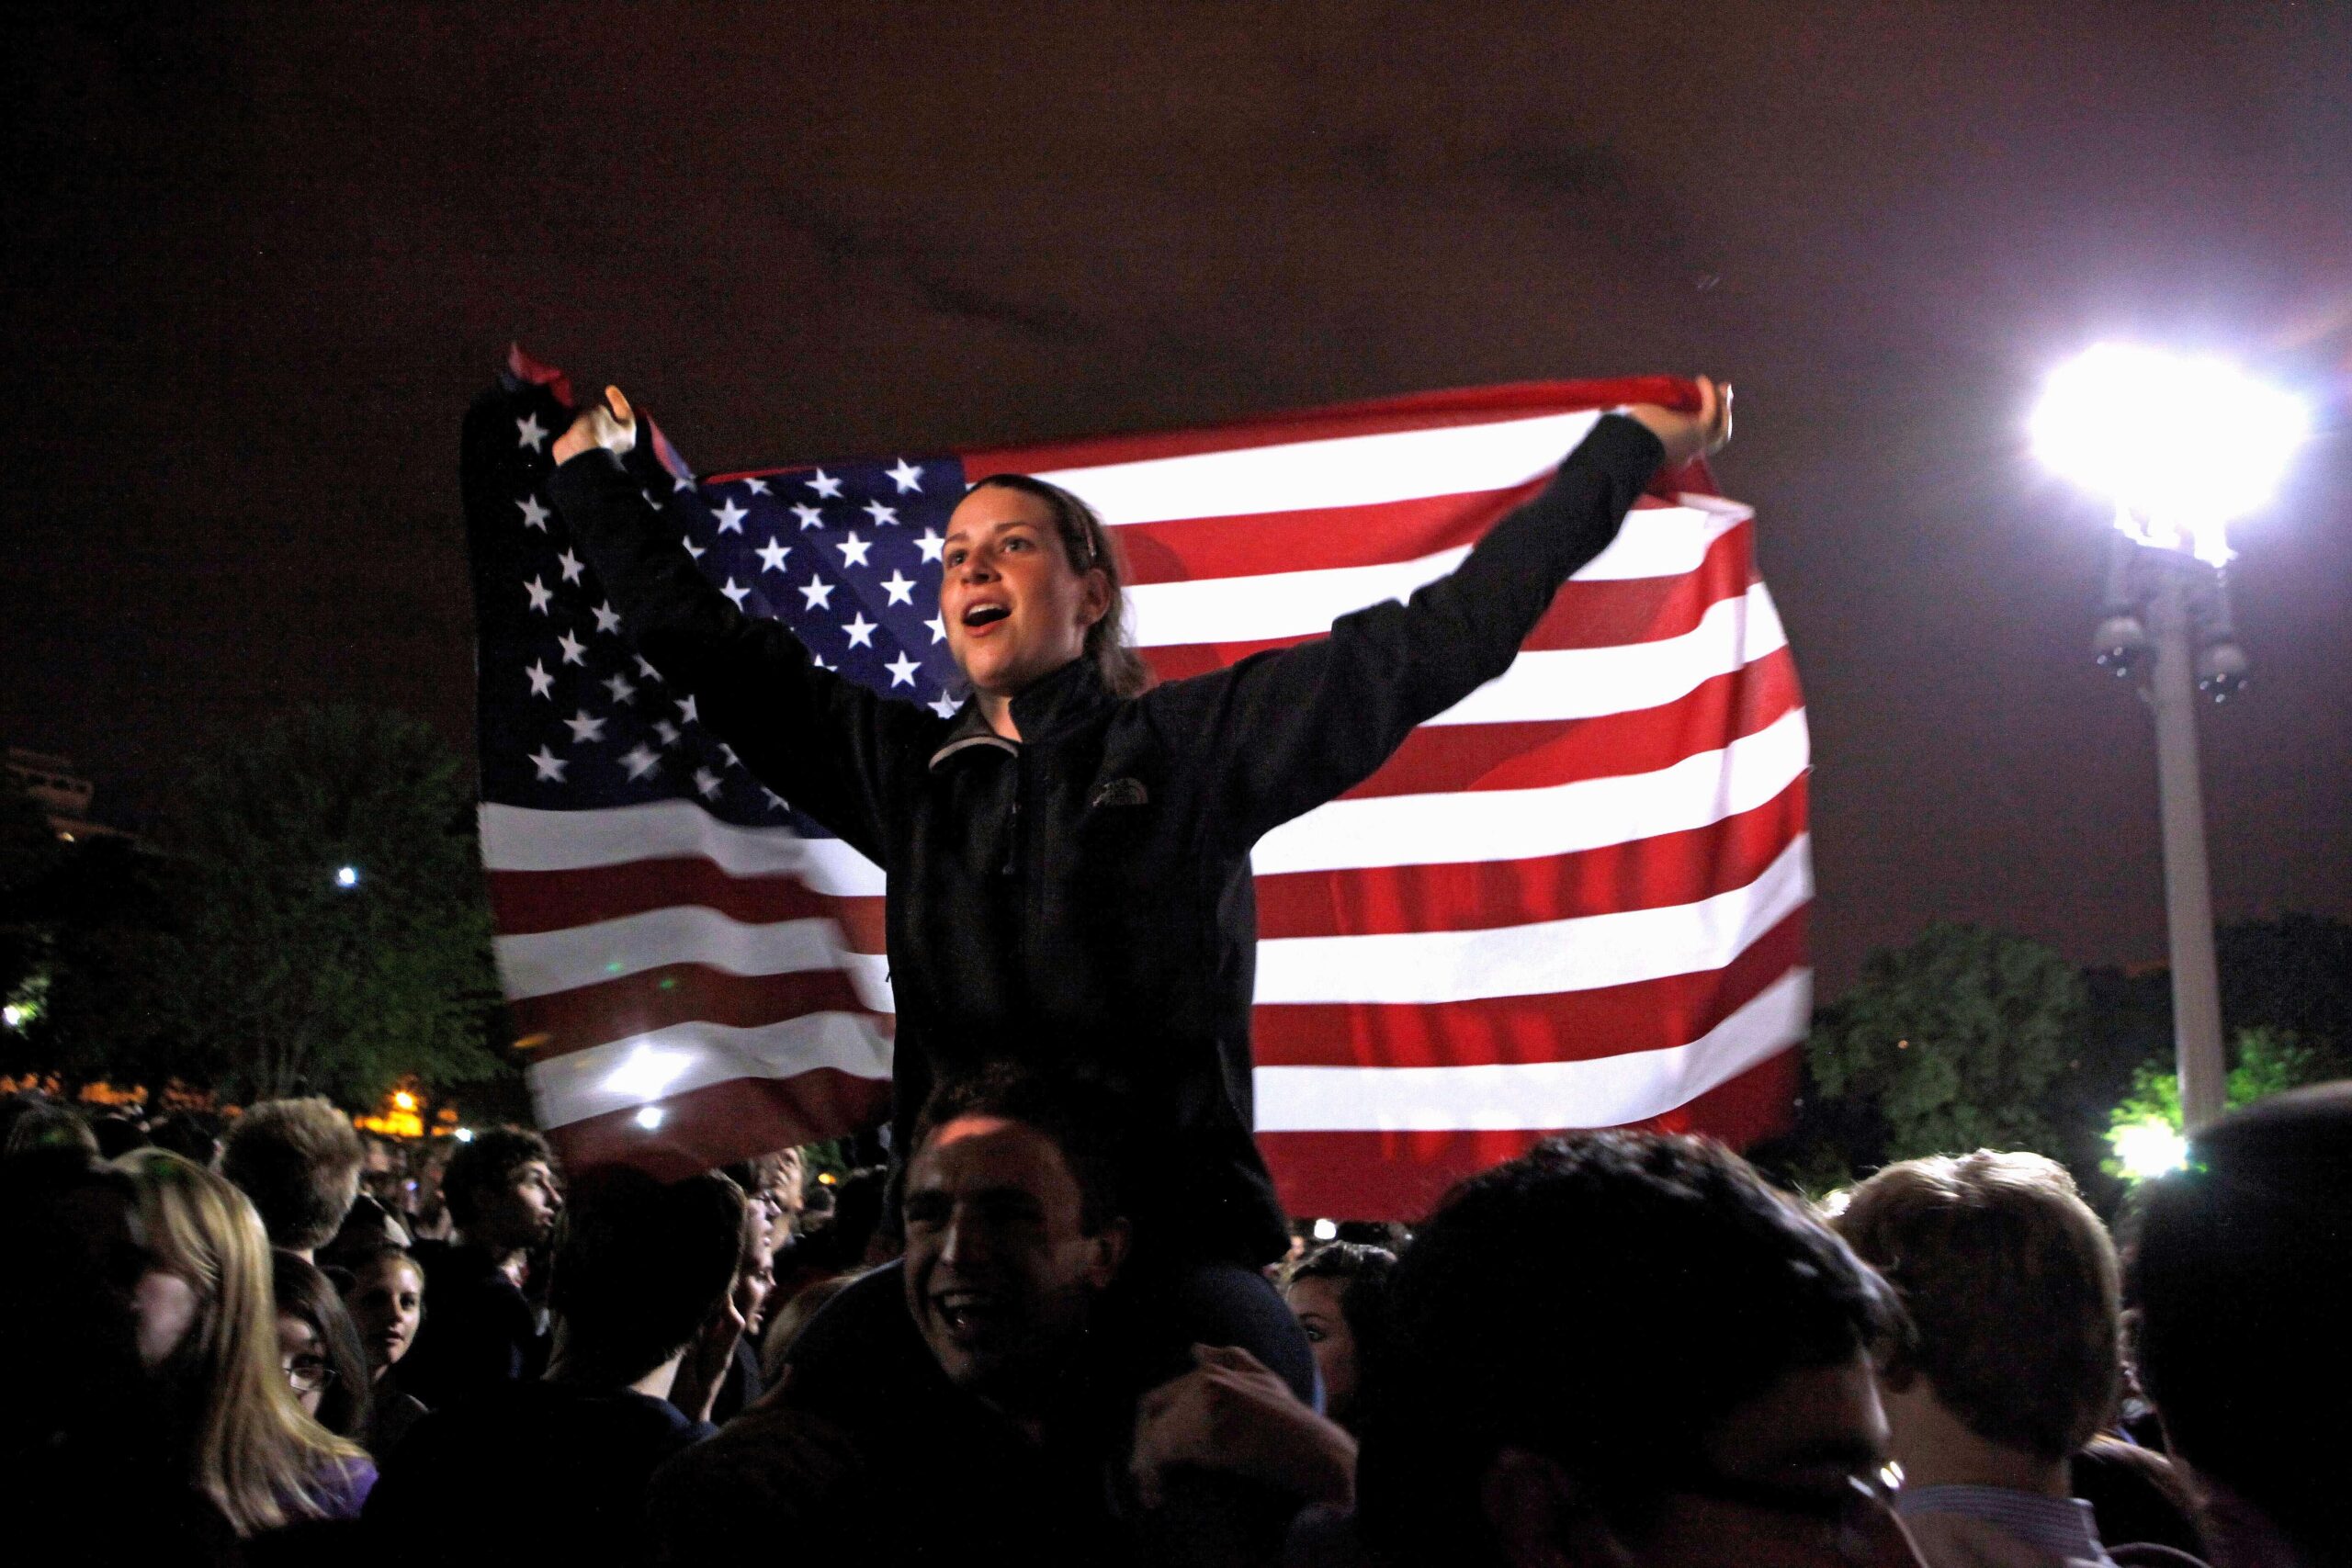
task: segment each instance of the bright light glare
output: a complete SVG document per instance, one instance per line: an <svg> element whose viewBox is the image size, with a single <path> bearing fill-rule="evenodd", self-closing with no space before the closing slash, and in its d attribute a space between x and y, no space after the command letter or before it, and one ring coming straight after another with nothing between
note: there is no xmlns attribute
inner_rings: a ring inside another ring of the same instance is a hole
<svg viewBox="0 0 2352 1568"><path fill-rule="evenodd" d="M15 1004L9 1004L0 1008L0 1023L5 1023L6 1027L15 1029L18 1027L25 1021L28 1015L26 1010Z"/></svg>
<svg viewBox="0 0 2352 1568"><path fill-rule="evenodd" d="M1338 1227L1335 1222L1328 1218L1315 1220L1312 1229L1313 1238L1318 1242L1328 1242L1335 1239L1338 1235Z"/></svg>
<svg viewBox="0 0 2352 1568"><path fill-rule="evenodd" d="M659 1129L664 1118L664 1113L660 1107L648 1105L639 1109L633 1119L639 1128L649 1131Z"/></svg>
<svg viewBox="0 0 2352 1568"><path fill-rule="evenodd" d="M2152 1119L2132 1122L2113 1130L2109 1138L2125 1175L2134 1180L2149 1180L2182 1168L2186 1161L2187 1140L2165 1122Z"/></svg>
<svg viewBox="0 0 2352 1568"><path fill-rule="evenodd" d="M639 1100L658 1100L690 1066L693 1059L687 1053L660 1050L641 1043L602 1082L604 1089Z"/></svg>
<svg viewBox="0 0 2352 1568"><path fill-rule="evenodd" d="M461 1126L455 1130L454 1136L459 1143L469 1143L472 1141L474 1134L471 1129Z"/></svg>
<svg viewBox="0 0 2352 1568"><path fill-rule="evenodd" d="M356 887L360 877L355 866L344 865L336 871L334 878L337 886L345 889Z"/></svg>
<svg viewBox="0 0 2352 1568"><path fill-rule="evenodd" d="M2225 535L2227 522L2267 505L2276 493L2290 457L2310 433L2311 416L2303 402L2217 358L2179 356L2143 347L2110 344L2095 346L2051 374L2032 417L2031 433L2036 454L2060 475L2116 502L2118 527L2144 545L2191 551L2200 559L2218 566L2231 558Z"/></svg>
<svg viewBox="0 0 2352 1568"><path fill-rule="evenodd" d="M417 1106L416 1097L409 1091L401 1090L395 1092L392 1097L393 1103L398 1110L404 1111L413 1111Z"/></svg>

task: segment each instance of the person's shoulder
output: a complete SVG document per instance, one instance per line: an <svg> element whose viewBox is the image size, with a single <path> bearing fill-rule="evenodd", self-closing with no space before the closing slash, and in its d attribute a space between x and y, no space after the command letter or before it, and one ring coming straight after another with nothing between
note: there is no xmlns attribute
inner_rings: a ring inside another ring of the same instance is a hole
<svg viewBox="0 0 2352 1568"><path fill-rule="evenodd" d="M758 1516L764 1523L804 1524L839 1505L846 1490L874 1470L873 1458L857 1434L813 1411L787 1404L774 1404L748 1410L707 1438L672 1457L654 1472L648 1506L656 1517L714 1513Z"/></svg>

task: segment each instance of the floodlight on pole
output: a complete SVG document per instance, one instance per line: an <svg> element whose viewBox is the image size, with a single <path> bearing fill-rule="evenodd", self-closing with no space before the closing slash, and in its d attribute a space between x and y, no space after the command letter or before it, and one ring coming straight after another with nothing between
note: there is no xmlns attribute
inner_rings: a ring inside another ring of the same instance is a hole
<svg viewBox="0 0 2352 1568"><path fill-rule="evenodd" d="M2116 509L2102 617L2095 643L2098 662L2121 677L2135 673L2151 649L2155 656L2145 695L2155 716L2177 1057L2184 1124L2192 1133L2222 1113L2226 1095L2210 883L2194 708L2198 693L2224 702L2241 691L2249 662L2235 638L2224 570L2232 556L2226 526L2273 501L2294 452L2310 434L2311 413L2301 400L2217 358L2177 355L2132 345L2102 344L2052 372L2030 420L2034 450L2053 471L2109 501Z"/></svg>

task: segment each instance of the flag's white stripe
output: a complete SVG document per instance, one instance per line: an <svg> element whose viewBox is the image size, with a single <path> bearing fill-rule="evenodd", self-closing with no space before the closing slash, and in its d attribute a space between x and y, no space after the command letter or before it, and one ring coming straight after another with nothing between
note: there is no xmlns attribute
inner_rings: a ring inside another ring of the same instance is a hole
<svg viewBox="0 0 2352 1568"><path fill-rule="evenodd" d="M1255 1000L1258 1004L1423 1004L1562 993L1625 985L1721 968L1809 899L1812 893L1807 837L1799 834L1751 884L1691 903L1483 929L1270 939L1258 942Z"/></svg>
<svg viewBox="0 0 2352 1568"><path fill-rule="evenodd" d="M1050 471L1039 476L1081 495L1112 525L1396 502L1461 492L1508 489L1550 472L1581 442L1600 416L1597 410L1517 420L1300 442Z"/></svg>
<svg viewBox="0 0 2352 1568"><path fill-rule="evenodd" d="M863 1003L878 1010L890 1010L884 956L853 952L836 922L817 918L763 923L742 922L703 906L673 905L606 920L551 931L494 938L493 948L508 1000L523 1000L619 978L671 964L696 964L738 976L758 976L834 969L847 970Z"/></svg>
<svg viewBox="0 0 2352 1568"><path fill-rule="evenodd" d="M1251 857L1259 875L1385 866L1519 860L1576 852L1702 828L1773 801L1808 766L1804 710L1795 709L1720 750L1699 753L1651 773L1585 779L1546 787L1381 796L1331 802L1276 829L1260 840Z"/></svg>
<svg viewBox="0 0 2352 1568"><path fill-rule="evenodd" d="M1254 1073L1256 1129L1264 1132L1503 1130L1534 1131L1620 1125L1664 1114L1762 1062L1804 1038L1811 1014L1811 971L1796 968L1759 994L1707 1034L1688 1045L1577 1061L1432 1067L1261 1066Z"/></svg>
<svg viewBox="0 0 2352 1568"><path fill-rule="evenodd" d="M1452 572L1468 552L1466 546L1405 561L1135 585L1126 591L1129 628L1138 648L1266 639L1318 633L1342 615L1385 600L1402 600L1421 586ZM1697 570L1713 541L1752 515L1744 506L1696 504L1698 497L1682 506L1640 509L1629 514L1616 539L1571 580L1579 582L1674 577ZM1334 530L1345 528L1345 518L1333 519Z"/></svg>
<svg viewBox="0 0 2352 1568"><path fill-rule="evenodd" d="M707 859L737 876L790 874L817 893L837 897L881 897L886 889L882 870L841 840L802 838L788 828L745 828L724 823L691 802L670 800L638 806L576 811L549 811L488 803L480 807L481 841L485 869L492 872L559 872L662 859Z"/></svg>
<svg viewBox="0 0 2352 1568"><path fill-rule="evenodd" d="M746 1078L781 1078L824 1067L866 1079L887 1079L891 1075L891 1043L872 1019L854 1013L833 1011L810 1014L752 1028L698 1022L683 1023L532 1064L528 1074L542 1125L552 1127L639 1106L717 1083Z"/></svg>

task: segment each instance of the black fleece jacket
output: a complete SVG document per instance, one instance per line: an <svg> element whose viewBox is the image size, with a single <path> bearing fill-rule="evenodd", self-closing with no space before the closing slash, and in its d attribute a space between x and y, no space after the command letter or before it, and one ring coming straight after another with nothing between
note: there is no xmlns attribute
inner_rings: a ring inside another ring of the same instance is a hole
<svg viewBox="0 0 2352 1568"><path fill-rule="evenodd" d="M1250 1026L1256 927L1250 851L1264 833L1363 781L1423 722L1504 671L1565 580L1605 547L1664 455L1657 439L1631 419L1604 415L1539 495L1494 525L1451 576L1340 618L1326 637L1123 699L1110 694L1086 660L1041 679L1012 699L1019 744L993 736L971 705L952 719L825 671L781 623L746 616L698 572L616 457L594 447L559 468L550 491L645 656L760 779L882 867L888 877L888 942L896 1005L894 1145L902 1150L925 1095L942 1077L998 1058L1092 1077L1121 1094L1133 1123L1133 1209L1142 1235L1174 1257L1261 1264L1287 1247L1286 1224L1252 1138Z"/></svg>

